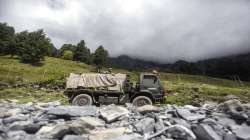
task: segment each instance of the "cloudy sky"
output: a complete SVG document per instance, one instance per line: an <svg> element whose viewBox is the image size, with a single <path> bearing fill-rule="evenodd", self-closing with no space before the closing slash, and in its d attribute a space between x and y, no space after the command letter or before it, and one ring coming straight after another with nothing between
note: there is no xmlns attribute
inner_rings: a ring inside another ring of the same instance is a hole
<svg viewBox="0 0 250 140"><path fill-rule="evenodd" d="M58 49L63 43L71 43L75 44L81 40L84 39L88 46L92 51L101 44L109 51L111 56L117 56L122 54L126 54L131 56L165 63L175 61L181 59L193 61L245 52L250 50L250 0L0 0L0 22L6 22L10 25L15 27L16 31L19 32L27 29L31 31L43 28Z"/></svg>

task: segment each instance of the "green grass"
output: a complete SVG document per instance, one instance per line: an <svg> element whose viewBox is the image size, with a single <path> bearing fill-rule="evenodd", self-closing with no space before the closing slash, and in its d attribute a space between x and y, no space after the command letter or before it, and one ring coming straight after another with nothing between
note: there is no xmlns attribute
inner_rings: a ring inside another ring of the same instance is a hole
<svg viewBox="0 0 250 140"><path fill-rule="evenodd" d="M237 82L230 80L223 79L204 76L194 75L181 74L167 73L161 73L160 76L162 81L165 88L169 94L166 98L166 103L182 105L185 104L190 104L197 100L207 100L216 101L220 102L225 100L225 96L232 94L238 97L242 100L246 101L250 101L250 82L243 82L243 86ZM59 85L63 85L67 76L72 73L94 72L96 68L92 65L88 65L83 63L66 60L55 58L47 57L41 66L34 66L27 64L20 63L18 59L12 58L8 56L0 56L0 81L13 85L19 83L29 84L32 83L40 83L47 84L53 86ZM18 99L22 103L33 101L37 101L44 102L58 100L65 104L68 100L62 95L62 91L53 91L39 90L28 88L20 87L22 88L10 88L0 89L0 99ZM133 71L129 71L121 69L114 69L113 72L118 73L118 72L123 73L130 74L133 81L137 81L138 79L139 72Z"/></svg>
<svg viewBox="0 0 250 140"><path fill-rule="evenodd" d="M83 63L66 60L55 58L49 57L51 58L45 58L45 61L42 66L33 66L29 64L26 64L20 63L18 59L12 59L7 56L1 57L0 58L0 77L1 81L2 81L13 84L19 82L19 81L25 83L45 83L54 82L57 80L64 80L68 75L68 74L72 72L77 73L89 72L94 70L94 67Z"/></svg>
<svg viewBox="0 0 250 140"><path fill-rule="evenodd" d="M46 102L55 101L59 101L63 104L68 104L68 99L63 95L61 91L40 90L36 90L31 88L26 88L22 87L24 88L8 88L0 90L0 99L5 99L7 100L14 99L18 100L18 103L38 102Z"/></svg>

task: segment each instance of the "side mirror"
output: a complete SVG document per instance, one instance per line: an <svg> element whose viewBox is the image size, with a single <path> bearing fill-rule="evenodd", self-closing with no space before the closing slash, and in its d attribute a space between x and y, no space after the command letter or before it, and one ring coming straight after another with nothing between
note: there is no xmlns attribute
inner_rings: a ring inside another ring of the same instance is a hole
<svg viewBox="0 0 250 140"><path fill-rule="evenodd" d="M155 76L154 83L154 84L158 81L156 77Z"/></svg>

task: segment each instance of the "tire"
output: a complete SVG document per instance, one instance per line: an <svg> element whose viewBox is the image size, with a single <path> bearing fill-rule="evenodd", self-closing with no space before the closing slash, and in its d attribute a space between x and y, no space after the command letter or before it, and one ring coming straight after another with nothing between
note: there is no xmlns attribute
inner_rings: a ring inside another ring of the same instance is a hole
<svg viewBox="0 0 250 140"><path fill-rule="evenodd" d="M80 94L76 96L75 96L72 101L72 105L81 106L83 106L92 105L93 103L92 97L87 94Z"/></svg>
<svg viewBox="0 0 250 140"><path fill-rule="evenodd" d="M153 104L151 99L149 97L143 96L139 96L135 98L134 98L132 102L133 105L139 107L139 106L148 105L152 105Z"/></svg>

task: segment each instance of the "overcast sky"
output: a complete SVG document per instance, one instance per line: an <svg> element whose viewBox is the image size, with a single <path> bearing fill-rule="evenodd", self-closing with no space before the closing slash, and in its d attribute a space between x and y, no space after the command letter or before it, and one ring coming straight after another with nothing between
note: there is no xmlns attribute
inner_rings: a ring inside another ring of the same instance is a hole
<svg viewBox="0 0 250 140"><path fill-rule="evenodd" d="M135 57L166 63L175 61L181 59L189 61L193 61L222 56L240 53L250 51L250 0L0 0L0 22L6 22L10 25L15 27L16 31L19 32L27 29L31 31L43 28L57 48L60 48L63 43L71 43L75 44L83 39L92 51L101 44L109 51L111 56L115 56L125 54Z"/></svg>

